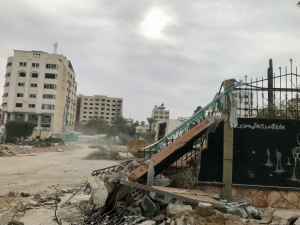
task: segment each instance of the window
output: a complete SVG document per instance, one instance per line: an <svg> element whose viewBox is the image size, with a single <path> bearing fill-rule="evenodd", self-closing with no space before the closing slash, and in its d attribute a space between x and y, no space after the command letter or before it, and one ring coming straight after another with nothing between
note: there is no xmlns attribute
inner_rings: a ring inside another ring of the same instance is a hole
<svg viewBox="0 0 300 225"><path fill-rule="evenodd" d="M89 112L89 114L92 114L92 112Z"/></svg>
<svg viewBox="0 0 300 225"><path fill-rule="evenodd" d="M46 69L58 69L58 65L56 64L46 64Z"/></svg>
<svg viewBox="0 0 300 225"><path fill-rule="evenodd" d="M109 113L106 113L106 115L109 115Z"/></svg>
<svg viewBox="0 0 300 225"><path fill-rule="evenodd" d="M56 90L56 85L54 84L44 84L44 88L47 89L52 89Z"/></svg>
<svg viewBox="0 0 300 225"><path fill-rule="evenodd" d="M37 84L33 83L31 83L31 87L37 87Z"/></svg>
<svg viewBox="0 0 300 225"><path fill-rule="evenodd" d="M35 104L29 104L29 108L35 108Z"/></svg>
<svg viewBox="0 0 300 225"><path fill-rule="evenodd" d="M10 77L10 73L9 72L5 74L5 77Z"/></svg>
<svg viewBox="0 0 300 225"><path fill-rule="evenodd" d="M42 109L53 110L54 110L54 105L50 104L42 104Z"/></svg>
<svg viewBox="0 0 300 225"><path fill-rule="evenodd" d="M87 107L84 107L84 109L87 109Z"/></svg>
<svg viewBox="0 0 300 225"><path fill-rule="evenodd" d="M86 118L86 116L83 116L83 118Z"/></svg>
<svg viewBox="0 0 300 225"><path fill-rule="evenodd" d="M156 111L154 111L154 114L158 114L158 112Z"/></svg>
<svg viewBox="0 0 300 225"><path fill-rule="evenodd" d="M25 83L18 83L18 86L25 86Z"/></svg>
<svg viewBox="0 0 300 225"><path fill-rule="evenodd" d="M54 74L46 73L45 76L45 78L50 79L56 79L56 74Z"/></svg>
<svg viewBox="0 0 300 225"><path fill-rule="evenodd" d="M32 73L31 76L33 78L38 78L38 73Z"/></svg>
<svg viewBox="0 0 300 225"><path fill-rule="evenodd" d="M36 98L36 94L31 94L30 93L29 98Z"/></svg>
<svg viewBox="0 0 300 225"><path fill-rule="evenodd" d="M9 82L5 82L4 87L8 87L9 86Z"/></svg>
<svg viewBox="0 0 300 225"><path fill-rule="evenodd" d="M2 103L2 107L7 107L7 103Z"/></svg>
<svg viewBox="0 0 300 225"><path fill-rule="evenodd" d="M24 72L19 72L19 77L26 77L26 73Z"/></svg>
<svg viewBox="0 0 300 225"><path fill-rule="evenodd" d="M85 114L88 112L83 112Z"/></svg>
<svg viewBox="0 0 300 225"><path fill-rule="evenodd" d="M95 99L95 101L99 101L99 99ZM76 91L76 88L75 89Z"/></svg>
<svg viewBox="0 0 300 225"><path fill-rule="evenodd" d="M95 105L99 105L99 103L95 103Z"/></svg>
<svg viewBox="0 0 300 225"><path fill-rule="evenodd" d="M110 106L110 104L107 104L107 106Z"/></svg>
<svg viewBox="0 0 300 225"><path fill-rule="evenodd" d="M8 93L4 93L2 97L8 97Z"/></svg>
<svg viewBox="0 0 300 225"><path fill-rule="evenodd" d="M24 67L28 66L27 65L27 63L25 62L21 62L20 61L19 66Z"/></svg>
<svg viewBox="0 0 300 225"><path fill-rule="evenodd" d="M165 116L165 119L169 119L169 116Z"/></svg>
<svg viewBox="0 0 300 225"><path fill-rule="evenodd" d="M90 108L88 109L93 110L93 108Z"/></svg>
<svg viewBox="0 0 300 225"><path fill-rule="evenodd" d="M106 119L109 119L109 117L106 117Z"/></svg>
<svg viewBox="0 0 300 225"><path fill-rule="evenodd" d="M93 105L93 103L90 103L90 105Z"/></svg>
<svg viewBox="0 0 300 225"><path fill-rule="evenodd" d="M22 93L17 93L17 97L23 97L25 95Z"/></svg>
<svg viewBox="0 0 300 225"><path fill-rule="evenodd" d="M107 102L110 102L110 100L107 100Z"/></svg>
<svg viewBox="0 0 300 225"><path fill-rule="evenodd" d="M101 108L101 110L105 110L105 108Z"/></svg>
<svg viewBox="0 0 300 225"><path fill-rule="evenodd" d="M18 107L22 107L22 103L16 103L16 105L14 106Z"/></svg>
<svg viewBox="0 0 300 225"><path fill-rule="evenodd" d="M90 99L90 101L93 101L93 99Z"/></svg>
<svg viewBox="0 0 300 225"><path fill-rule="evenodd" d="M39 63L32 63L32 67L39 68Z"/></svg>
<svg viewBox="0 0 300 225"><path fill-rule="evenodd" d="M158 118L158 116L154 116L154 118Z"/></svg>
<svg viewBox="0 0 300 225"><path fill-rule="evenodd" d="M112 109L112 111L115 111L115 109Z"/></svg>
<svg viewBox="0 0 300 225"><path fill-rule="evenodd" d="M7 65L8 66L12 66L12 62L8 62Z"/></svg>
<svg viewBox="0 0 300 225"><path fill-rule="evenodd" d="M112 102L116 102L114 99Z"/></svg>
<svg viewBox="0 0 300 225"><path fill-rule="evenodd" d="M43 94L43 98L46 99L55 99L55 95L51 94Z"/></svg>
<svg viewBox="0 0 300 225"><path fill-rule="evenodd" d="M84 103L84 105L87 105L87 103Z"/></svg>
<svg viewBox="0 0 300 225"><path fill-rule="evenodd" d="M161 119L163 119L163 116L158 117Z"/></svg>

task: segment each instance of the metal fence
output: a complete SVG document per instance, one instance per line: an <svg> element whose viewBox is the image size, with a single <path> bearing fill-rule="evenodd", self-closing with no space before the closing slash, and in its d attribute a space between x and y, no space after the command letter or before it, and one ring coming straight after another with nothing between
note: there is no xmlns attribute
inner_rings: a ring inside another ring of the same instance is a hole
<svg viewBox="0 0 300 225"><path fill-rule="evenodd" d="M260 79L256 78L255 80L251 78L249 83L245 75L245 82L243 86L235 89L234 94L237 101L238 117L251 117L266 118L295 119L299 119L300 107L300 98L299 94L300 90L299 81L299 76L297 72L297 67L293 68L293 60L290 58L290 68L286 67L285 68L279 67L279 75L274 75L272 61L270 59L267 79L263 77Z"/></svg>

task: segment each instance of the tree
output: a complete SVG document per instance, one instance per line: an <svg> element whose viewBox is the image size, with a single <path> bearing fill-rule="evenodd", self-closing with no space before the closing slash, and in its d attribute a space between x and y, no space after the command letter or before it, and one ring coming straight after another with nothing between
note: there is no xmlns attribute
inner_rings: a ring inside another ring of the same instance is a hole
<svg viewBox="0 0 300 225"><path fill-rule="evenodd" d="M9 121L5 124L6 134L9 138L24 138L24 139L32 135L33 131L35 127L35 124L30 122L24 121Z"/></svg>
<svg viewBox="0 0 300 225"><path fill-rule="evenodd" d="M151 134L152 129L152 125L155 121L156 123L156 119L155 119L151 117L149 118L147 118L148 124L149 122L149 128Z"/></svg>
<svg viewBox="0 0 300 225"><path fill-rule="evenodd" d="M300 0L297 4L297 5L300 9Z"/></svg>

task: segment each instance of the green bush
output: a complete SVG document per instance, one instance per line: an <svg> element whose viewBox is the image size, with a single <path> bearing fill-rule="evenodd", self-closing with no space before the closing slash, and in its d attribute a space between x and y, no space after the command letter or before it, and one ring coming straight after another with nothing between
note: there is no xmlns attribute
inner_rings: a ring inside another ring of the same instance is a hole
<svg viewBox="0 0 300 225"><path fill-rule="evenodd" d="M109 153L103 146L99 146L98 149L100 150L96 151L95 151L86 156L85 159L93 160L94 159L108 159L109 157Z"/></svg>
<svg viewBox="0 0 300 225"><path fill-rule="evenodd" d="M24 138L24 139L29 136L31 136L35 127L35 124L30 122L24 121L9 121L5 124L6 134L7 136L12 139L15 138Z"/></svg>

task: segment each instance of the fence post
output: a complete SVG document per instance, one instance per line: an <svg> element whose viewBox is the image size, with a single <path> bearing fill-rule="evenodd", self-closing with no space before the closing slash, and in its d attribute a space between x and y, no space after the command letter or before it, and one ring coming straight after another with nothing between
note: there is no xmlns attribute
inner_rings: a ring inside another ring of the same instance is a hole
<svg viewBox="0 0 300 225"><path fill-rule="evenodd" d="M232 181L233 153L233 128L230 127L230 122L228 117L228 120L224 122L224 131L223 152L223 170L222 181L225 185L222 189L222 197L223 199L232 200ZM225 91L234 85L234 80L225 80L224 83L224 91ZM225 109L228 113L229 117L230 113L231 103L229 96L228 96L225 101Z"/></svg>

